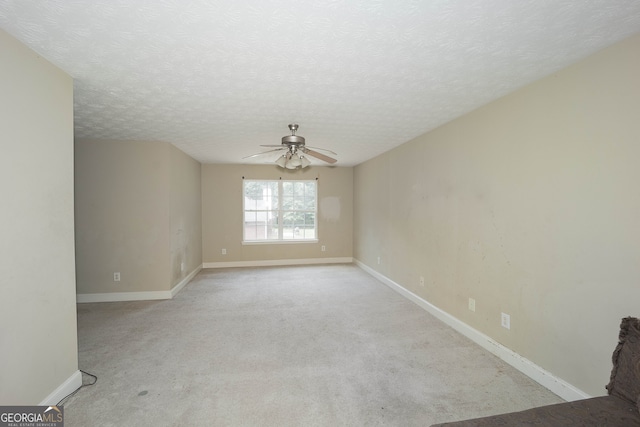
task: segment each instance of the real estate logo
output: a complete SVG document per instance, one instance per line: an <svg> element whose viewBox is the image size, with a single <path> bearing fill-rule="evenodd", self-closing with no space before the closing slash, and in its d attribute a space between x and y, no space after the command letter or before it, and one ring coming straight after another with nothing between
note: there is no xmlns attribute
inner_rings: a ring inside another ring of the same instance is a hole
<svg viewBox="0 0 640 427"><path fill-rule="evenodd" d="M64 408L61 406L0 406L0 427L64 427Z"/></svg>

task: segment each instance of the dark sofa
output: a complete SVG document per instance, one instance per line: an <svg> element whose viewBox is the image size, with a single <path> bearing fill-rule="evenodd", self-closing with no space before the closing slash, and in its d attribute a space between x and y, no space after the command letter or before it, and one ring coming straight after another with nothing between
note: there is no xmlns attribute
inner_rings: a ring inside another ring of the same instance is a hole
<svg viewBox="0 0 640 427"><path fill-rule="evenodd" d="M465 427L512 426L578 426L582 427L593 426L622 426L627 427L640 426L640 321L636 318L629 317L623 319L620 327L619 342L613 354L613 367L609 384L606 387L609 395L599 397L551 405L510 413L462 421L436 424L431 427Z"/></svg>

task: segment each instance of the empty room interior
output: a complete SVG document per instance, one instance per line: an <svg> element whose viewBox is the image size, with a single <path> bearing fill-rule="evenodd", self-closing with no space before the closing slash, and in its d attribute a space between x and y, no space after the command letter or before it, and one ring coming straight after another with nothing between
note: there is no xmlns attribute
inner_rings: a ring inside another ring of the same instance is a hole
<svg viewBox="0 0 640 427"><path fill-rule="evenodd" d="M0 97L2 262L0 405L63 405L68 425L246 425L427 425L606 395L621 318L640 315L640 83L640 3L633 1L493 1L270 2L217 0L210 2L123 2L11 1L0 3Z"/></svg>

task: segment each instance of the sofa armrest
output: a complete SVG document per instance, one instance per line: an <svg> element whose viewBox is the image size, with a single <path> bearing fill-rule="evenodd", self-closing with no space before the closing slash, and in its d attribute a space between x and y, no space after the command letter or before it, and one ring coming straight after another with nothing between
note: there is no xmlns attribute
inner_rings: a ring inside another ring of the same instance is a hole
<svg viewBox="0 0 640 427"><path fill-rule="evenodd" d="M610 395L614 395L627 400L635 405L637 405L640 394L640 320L632 317L623 318L620 327L619 338L619 342L612 356L613 367L609 384L606 387Z"/></svg>
<svg viewBox="0 0 640 427"><path fill-rule="evenodd" d="M517 412L455 422L450 422L432 425L431 427L490 427L501 426L516 427L520 426L551 427L587 427L594 426L629 427L640 426L640 414L635 405L615 396L604 396L593 398L539 407Z"/></svg>

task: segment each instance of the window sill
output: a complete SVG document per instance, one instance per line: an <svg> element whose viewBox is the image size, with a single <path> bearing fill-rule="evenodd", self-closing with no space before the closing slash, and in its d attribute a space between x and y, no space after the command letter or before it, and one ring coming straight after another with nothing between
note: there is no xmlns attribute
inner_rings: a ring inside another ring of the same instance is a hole
<svg viewBox="0 0 640 427"><path fill-rule="evenodd" d="M241 245L269 245L290 244L311 244L320 242L318 239L313 239L311 240L279 240L257 241L243 241Z"/></svg>

